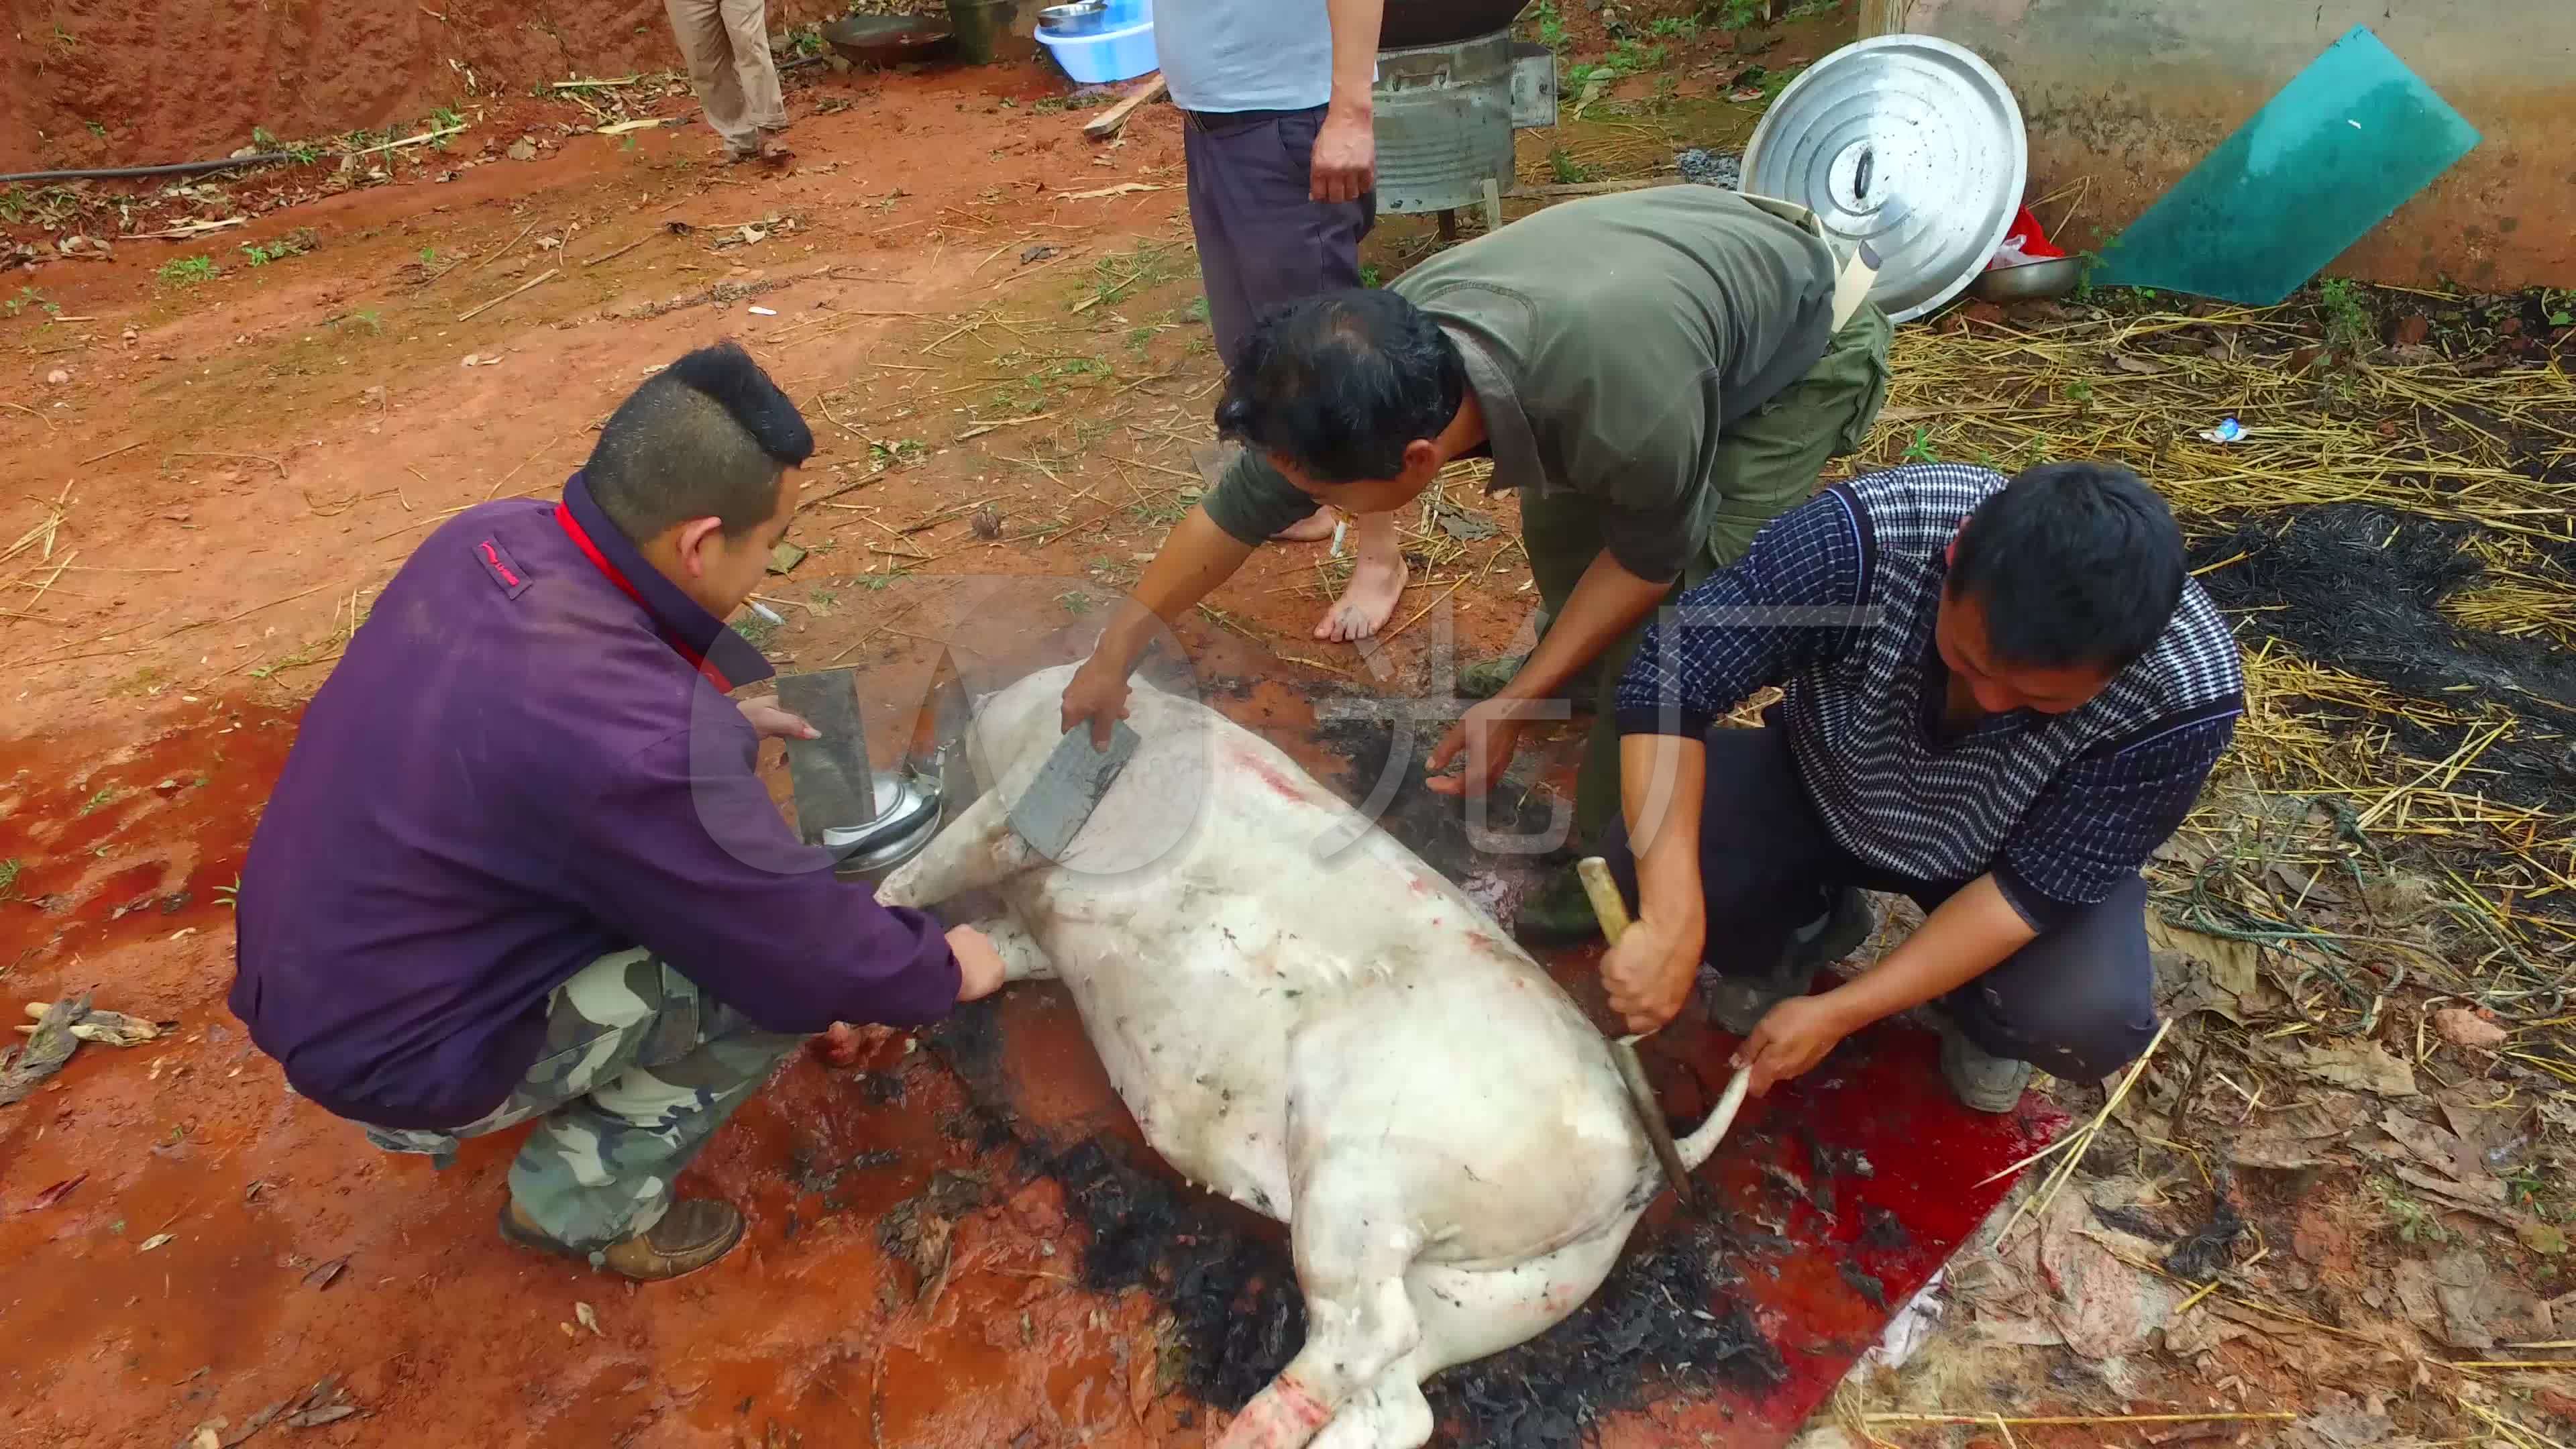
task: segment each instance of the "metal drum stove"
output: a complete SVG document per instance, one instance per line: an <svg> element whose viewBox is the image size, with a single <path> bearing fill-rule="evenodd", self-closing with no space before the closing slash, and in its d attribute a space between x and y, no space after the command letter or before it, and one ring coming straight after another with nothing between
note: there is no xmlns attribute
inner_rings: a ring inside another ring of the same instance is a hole
<svg viewBox="0 0 2576 1449"><path fill-rule="evenodd" d="M1506 28L1468 38L1381 51L1373 97L1377 151L1377 207L1382 214L1440 213L1443 237L1455 235L1455 209L1484 203L1487 183L1507 192L1515 182L1514 130L1556 124L1555 56L1546 47L1514 41Z"/></svg>

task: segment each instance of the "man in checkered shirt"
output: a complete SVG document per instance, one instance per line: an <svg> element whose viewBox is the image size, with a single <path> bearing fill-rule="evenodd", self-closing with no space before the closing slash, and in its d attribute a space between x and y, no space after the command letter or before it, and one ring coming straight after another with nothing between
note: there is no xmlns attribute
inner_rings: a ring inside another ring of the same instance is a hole
<svg viewBox="0 0 2576 1449"><path fill-rule="evenodd" d="M1740 562L1684 594L1646 638L1617 690L1624 824L1610 857L1641 905L1635 925L1601 964L1612 1005L1640 1032L1670 1020L1706 970L1710 1016L1739 1035L1755 1093L1809 1070L1855 1029L1926 1003L1942 1026L1944 1078L1970 1107L2011 1111L2036 1063L2063 1077L2100 1078L2137 1057L2155 1027L2142 865L2189 813L2243 706L2240 657L2226 622L2186 572L2182 539L2162 499L2124 468L2065 462L2013 477L1951 464L1901 468L1832 487L1766 527ZM1811 996L1813 977L1869 936L1864 888L1906 893L1929 913L1924 925L1864 973ZM1761 730L1714 727L1720 717L1768 685L1784 690Z"/></svg>

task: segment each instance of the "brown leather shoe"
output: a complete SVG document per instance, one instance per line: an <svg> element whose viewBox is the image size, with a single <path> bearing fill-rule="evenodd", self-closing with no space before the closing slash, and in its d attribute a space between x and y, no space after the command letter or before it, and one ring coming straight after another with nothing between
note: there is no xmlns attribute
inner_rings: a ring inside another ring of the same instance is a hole
<svg viewBox="0 0 2576 1449"><path fill-rule="evenodd" d="M678 1200L651 1229L591 1254L546 1236L514 1201L500 1214L499 1231L506 1241L554 1255L596 1264L635 1281L660 1281L675 1278L708 1266L730 1252L744 1236L745 1220L730 1204L708 1199Z"/></svg>

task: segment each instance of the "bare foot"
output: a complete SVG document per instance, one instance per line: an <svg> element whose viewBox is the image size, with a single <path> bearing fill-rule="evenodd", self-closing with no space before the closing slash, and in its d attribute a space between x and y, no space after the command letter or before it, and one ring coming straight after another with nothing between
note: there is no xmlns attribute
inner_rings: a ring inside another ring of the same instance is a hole
<svg viewBox="0 0 2576 1449"><path fill-rule="evenodd" d="M1331 507L1319 506L1305 518L1273 535L1273 541L1294 542L1309 542L1330 539L1337 525L1337 516Z"/></svg>
<svg viewBox="0 0 2576 1449"><path fill-rule="evenodd" d="M1402 594L1408 578L1393 514L1360 515L1357 521L1357 557L1354 570L1342 594L1313 632L1320 641L1349 642L1371 637L1386 624Z"/></svg>

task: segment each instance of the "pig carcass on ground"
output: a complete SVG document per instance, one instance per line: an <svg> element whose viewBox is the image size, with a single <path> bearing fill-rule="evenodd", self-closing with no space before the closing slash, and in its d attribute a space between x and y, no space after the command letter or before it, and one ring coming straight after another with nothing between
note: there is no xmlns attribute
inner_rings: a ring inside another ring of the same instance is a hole
<svg viewBox="0 0 2576 1449"><path fill-rule="evenodd" d="M1601 1035L1539 965L1453 885L1260 738L1194 700L1138 686L1130 707L1140 746L1059 863L1033 856L1004 813L1056 744L1067 666L1034 673L983 701L972 727L972 757L994 785L880 890L884 902L925 907L989 889L1007 905L1008 919L985 921L1017 979L1052 976L1064 981L1116 1088L1152 1146L1192 1180L1289 1224L1309 1336L1291 1363L1230 1425L1221 1449L1414 1449L1434 1430L1421 1382L1436 1371L1516 1345L1567 1316L1598 1287L1663 1179ZM1679 1148L1694 1169L1710 1155L1739 1102L1734 1093Z"/></svg>

